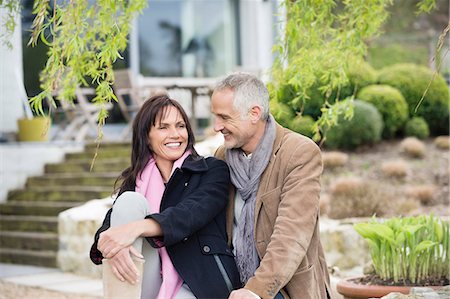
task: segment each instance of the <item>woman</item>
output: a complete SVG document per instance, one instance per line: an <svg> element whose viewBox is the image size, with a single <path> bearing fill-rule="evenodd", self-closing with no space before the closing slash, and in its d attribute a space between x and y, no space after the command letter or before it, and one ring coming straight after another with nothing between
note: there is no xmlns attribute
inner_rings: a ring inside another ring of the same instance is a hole
<svg viewBox="0 0 450 299"><path fill-rule="evenodd" d="M239 277L232 252L227 245L225 225L225 211L227 203L230 180L228 167L224 162L211 157L207 158L199 157L194 148L194 136L186 114L180 104L165 95L158 95L146 101L136 116L133 127L131 166L121 173L122 183L112 209L107 214L101 228L97 231L90 255L92 261L96 264L107 262L113 274L120 280L139 285L142 281L142 298L227 298L232 289L240 287ZM137 269L133 259L145 258L143 279L139 279Z"/></svg>

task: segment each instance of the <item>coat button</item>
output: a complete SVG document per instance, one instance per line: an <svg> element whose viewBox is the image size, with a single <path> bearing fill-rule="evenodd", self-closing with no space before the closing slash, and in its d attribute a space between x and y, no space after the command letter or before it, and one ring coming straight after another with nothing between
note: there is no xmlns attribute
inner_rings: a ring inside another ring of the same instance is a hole
<svg viewBox="0 0 450 299"><path fill-rule="evenodd" d="M204 245L203 250L205 253L209 253L210 251L210 247L209 246L205 246Z"/></svg>
<svg viewBox="0 0 450 299"><path fill-rule="evenodd" d="M188 238L186 236L183 240L183 242L189 241L188 240Z"/></svg>
<svg viewBox="0 0 450 299"><path fill-rule="evenodd" d="M184 187L188 186L188 182L185 182L184 186L186 186Z"/></svg>

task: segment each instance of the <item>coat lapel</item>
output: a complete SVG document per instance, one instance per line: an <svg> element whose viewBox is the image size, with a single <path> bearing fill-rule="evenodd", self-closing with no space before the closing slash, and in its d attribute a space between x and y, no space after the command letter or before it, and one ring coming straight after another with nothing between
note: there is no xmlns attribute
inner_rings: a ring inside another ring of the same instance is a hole
<svg viewBox="0 0 450 299"><path fill-rule="evenodd" d="M284 134L284 128L277 123L276 124L276 134L274 144L269 162L265 170L262 174L259 185L256 198L255 211L254 228L255 226L254 233L254 237L256 241L257 220L261 209L262 204L261 197L264 194L268 191L270 179L272 178L272 174L275 163L276 156L281 146L282 141Z"/></svg>

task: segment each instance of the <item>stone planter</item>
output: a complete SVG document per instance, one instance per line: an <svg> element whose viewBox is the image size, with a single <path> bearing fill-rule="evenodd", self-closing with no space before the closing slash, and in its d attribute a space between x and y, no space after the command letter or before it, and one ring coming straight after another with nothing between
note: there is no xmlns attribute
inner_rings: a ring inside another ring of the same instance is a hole
<svg viewBox="0 0 450 299"><path fill-rule="evenodd" d="M373 285L369 285L357 284L349 280L353 279L355 278L349 278L341 280L337 283L336 288L339 293L346 299L362 299L377 298L381 298L391 293L410 294L412 289L418 287L402 286L393 286ZM438 289L442 288L440 285L435 287L428 287L434 289Z"/></svg>

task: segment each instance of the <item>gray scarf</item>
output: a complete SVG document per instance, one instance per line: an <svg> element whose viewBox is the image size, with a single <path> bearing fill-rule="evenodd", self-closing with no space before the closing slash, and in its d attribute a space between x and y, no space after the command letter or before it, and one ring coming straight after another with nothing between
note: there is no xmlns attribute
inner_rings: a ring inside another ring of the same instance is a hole
<svg viewBox="0 0 450 299"><path fill-rule="evenodd" d="M259 259L254 240L254 224L256 196L260 181L260 177L266 168L269 162L275 138L275 122L272 116L270 115L266 125L264 134L258 145L252 155L251 159L246 158L241 149L230 149L226 151L226 158L230 167L231 179L233 184L242 197L244 204L240 218L237 224L237 233L234 246L236 253L236 263L240 274L241 280L244 284L253 276L259 264Z"/></svg>

